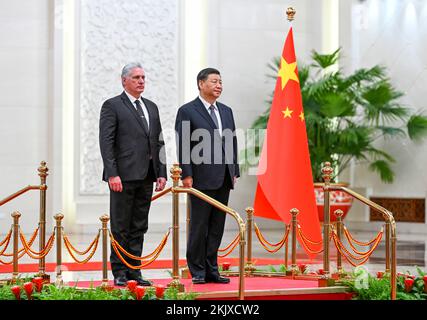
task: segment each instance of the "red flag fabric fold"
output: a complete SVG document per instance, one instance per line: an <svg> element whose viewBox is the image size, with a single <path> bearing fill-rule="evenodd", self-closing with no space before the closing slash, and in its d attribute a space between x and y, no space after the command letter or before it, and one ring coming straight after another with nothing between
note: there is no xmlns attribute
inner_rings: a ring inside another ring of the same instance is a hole
<svg viewBox="0 0 427 320"><path fill-rule="evenodd" d="M257 173L257 187L255 196L254 207L256 216L279 220L288 224L291 219L290 211L293 207L299 210L297 218L303 234L308 241L309 249L302 245L311 259L315 257L314 251L319 251L323 245L310 243L322 240L319 220L316 205L309 153L305 119L304 114L295 53L292 27L290 27L284 46L268 123L266 136L264 142ZM302 239L298 236L300 243Z"/></svg>

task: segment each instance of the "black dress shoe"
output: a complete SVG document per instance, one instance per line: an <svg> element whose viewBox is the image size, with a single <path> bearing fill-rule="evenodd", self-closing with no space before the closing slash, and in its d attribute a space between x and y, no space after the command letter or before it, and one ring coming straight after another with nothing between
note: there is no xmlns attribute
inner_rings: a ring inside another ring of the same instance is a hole
<svg viewBox="0 0 427 320"><path fill-rule="evenodd" d="M208 278L207 277L206 282L213 283L217 283L228 284L230 281L230 279L225 277L220 276L218 277L212 278Z"/></svg>
<svg viewBox="0 0 427 320"><path fill-rule="evenodd" d="M152 282L148 280L144 279L140 276L133 280L136 280L138 284L138 285L143 286L151 286L152 284Z"/></svg>
<svg viewBox="0 0 427 320"><path fill-rule="evenodd" d="M127 284L128 279L123 275L121 275L114 278L114 285L117 286L126 286Z"/></svg>
<svg viewBox="0 0 427 320"><path fill-rule="evenodd" d="M192 283L195 284L205 284L206 282L204 278L200 277L193 277L192 279Z"/></svg>

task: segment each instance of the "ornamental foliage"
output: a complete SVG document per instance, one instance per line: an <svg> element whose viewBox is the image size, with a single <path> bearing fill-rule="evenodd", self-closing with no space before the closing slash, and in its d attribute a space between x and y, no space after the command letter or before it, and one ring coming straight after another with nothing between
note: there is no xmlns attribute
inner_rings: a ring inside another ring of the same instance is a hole
<svg viewBox="0 0 427 320"><path fill-rule="evenodd" d="M314 181L322 181L321 170L323 162L330 162L334 168L334 177L336 177L348 167L352 161L358 164L367 164L370 170L378 174L381 180L386 183L393 183L395 175L392 165L396 162L392 155L381 147L381 142L388 139L408 139L415 142L419 141L427 135L427 117L420 112L404 105L399 101L403 94L393 86L391 79L387 77L386 68L378 65L368 69L364 68L359 69L346 76L342 69L333 70L339 59L340 49L330 54L320 54L316 51L312 51L312 63L305 65L299 64L298 71L303 102L312 171ZM249 140L243 155L247 164L257 162L253 159L259 157L263 140L255 136L255 139ZM253 122L251 129L265 129L269 118L271 99L266 110ZM274 72L268 76L273 79L277 78L280 62L280 57L275 59L267 66Z"/></svg>

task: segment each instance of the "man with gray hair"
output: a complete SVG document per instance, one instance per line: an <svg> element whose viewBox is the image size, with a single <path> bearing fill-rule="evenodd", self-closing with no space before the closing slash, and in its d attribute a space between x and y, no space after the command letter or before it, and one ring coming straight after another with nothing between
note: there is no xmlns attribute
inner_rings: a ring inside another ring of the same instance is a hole
<svg viewBox="0 0 427 320"><path fill-rule="evenodd" d="M144 236L148 229L148 217L153 189L153 183L156 183L156 191L162 191L166 184L166 159L163 140L161 136L162 130L157 104L141 96L145 88L145 72L140 63L130 63L125 66L122 71L121 79L124 90L121 94L105 101L102 106L100 114L100 124L99 141L104 168L103 175L103 180L109 183L110 195L110 222L111 230L115 240L130 254L140 257L142 253ZM141 265L140 261L121 254L122 258L117 255L115 248L111 247L110 261L115 285L120 286L125 286L128 280L136 280L139 285L150 286L151 282L143 278L140 269L129 267Z"/></svg>

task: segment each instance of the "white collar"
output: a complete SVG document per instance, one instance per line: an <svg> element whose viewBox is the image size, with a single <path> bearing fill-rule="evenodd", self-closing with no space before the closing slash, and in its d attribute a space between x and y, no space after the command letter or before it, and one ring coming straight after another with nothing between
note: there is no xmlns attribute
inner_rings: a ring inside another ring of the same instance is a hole
<svg viewBox="0 0 427 320"><path fill-rule="evenodd" d="M215 108L215 110L219 110L218 109L216 102L215 100L215 102L211 104L201 97L201 95L199 95L199 99L200 99L207 110L210 111L209 108L212 104Z"/></svg>
<svg viewBox="0 0 427 320"><path fill-rule="evenodd" d="M135 103L135 99L136 100L142 101L142 97L140 96L138 99L133 96L130 94L125 90L124 91L125 93L133 105Z"/></svg>

